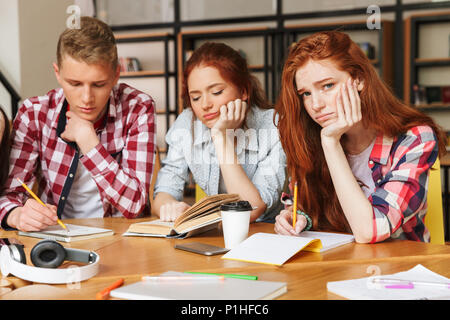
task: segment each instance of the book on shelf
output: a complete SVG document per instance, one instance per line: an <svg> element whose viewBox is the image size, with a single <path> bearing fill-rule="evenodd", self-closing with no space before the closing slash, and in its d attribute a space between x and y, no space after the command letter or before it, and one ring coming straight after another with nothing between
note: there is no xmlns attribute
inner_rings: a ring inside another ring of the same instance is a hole
<svg viewBox="0 0 450 320"><path fill-rule="evenodd" d="M184 238L215 228L221 220L220 207L223 204L240 200L238 194L219 194L205 197L200 200L180 215L175 221L171 222L163 221L159 219L131 224L124 236L139 236L162 237L169 237Z"/></svg>
<svg viewBox="0 0 450 320"><path fill-rule="evenodd" d="M433 102L438 102L442 103L442 91L440 86L430 86L425 88L426 92L427 103L430 104L435 103Z"/></svg>
<svg viewBox="0 0 450 320"><path fill-rule="evenodd" d="M23 231L19 231L18 235L22 236L26 236L44 239L49 239L57 241L66 242L72 242L102 237L113 235L114 233L112 230L100 228L85 226L76 225L70 224L65 224L69 231L64 230L58 225L50 226L40 231L27 232Z"/></svg>
<svg viewBox="0 0 450 320"><path fill-rule="evenodd" d="M142 71L142 68L139 59L135 57L119 57L120 71L123 72L131 72Z"/></svg>
<svg viewBox="0 0 450 320"><path fill-rule="evenodd" d="M450 104L450 86L443 86L442 89L442 102L445 104Z"/></svg>
<svg viewBox="0 0 450 320"><path fill-rule="evenodd" d="M141 300L242 300L269 300L274 299L287 292L287 284L284 282L253 280L230 278L221 279L216 281L212 279L211 281L205 280L203 275L195 275L172 271L168 271L160 275L161 278L168 277L177 277L170 280L161 280L157 281L143 280L115 289L110 292L111 297L124 299ZM183 280L182 277L186 277L190 280ZM201 278L196 282L195 277Z"/></svg>
<svg viewBox="0 0 450 320"><path fill-rule="evenodd" d="M354 236L349 234L332 233L326 232L304 231L297 236L293 236L265 233L256 233L245 240L235 247L222 257L222 259L227 259L266 264L281 266L289 259L300 251L308 251L321 253L354 241Z"/></svg>
<svg viewBox="0 0 450 320"><path fill-rule="evenodd" d="M357 44L365 54L366 55L368 59L375 59L375 47L369 42L359 42Z"/></svg>

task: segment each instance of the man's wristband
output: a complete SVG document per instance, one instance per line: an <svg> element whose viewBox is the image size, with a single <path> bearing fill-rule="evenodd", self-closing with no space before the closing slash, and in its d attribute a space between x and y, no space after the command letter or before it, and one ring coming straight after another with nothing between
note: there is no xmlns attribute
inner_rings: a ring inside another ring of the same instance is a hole
<svg viewBox="0 0 450 320"><path fill-rule="evenodd" d="M6 231L14 231L18 229L16 229L11 227L7 224L7 220L9 216L12 211L13 210L18 207L16 207L10 210L10 211L6 213L1 221L1 228Z"/></svg>
<svg viewBox="0 0 450 320"><path fill-rule="evenodd" d="M300 210L297 210L297 214L301 215L305 217L307 221L307 224L303 231L309 231L312 227L312 219L304 212Z"/></svg>

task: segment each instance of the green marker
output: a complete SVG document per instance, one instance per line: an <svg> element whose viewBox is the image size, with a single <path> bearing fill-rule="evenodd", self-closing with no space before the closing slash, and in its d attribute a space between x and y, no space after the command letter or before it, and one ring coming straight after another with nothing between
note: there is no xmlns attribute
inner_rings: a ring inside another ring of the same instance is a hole
<svg viewBox="0 0 450 320"><path fill-rule="evenodd" d="M232 274L214 273L196 272L191 272L185 271L184 273L196 274L205 275L210 275L223 276L226 278L233 278L249 280L257 280L258 278L257 276L247 275Z"/></svg>

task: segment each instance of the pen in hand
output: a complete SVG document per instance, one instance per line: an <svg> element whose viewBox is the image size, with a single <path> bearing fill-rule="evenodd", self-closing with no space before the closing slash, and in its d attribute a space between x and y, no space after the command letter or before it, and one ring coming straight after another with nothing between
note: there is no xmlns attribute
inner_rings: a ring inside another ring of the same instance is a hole
<svg viewBox="0 0 450 320"><path fill-rule="evenodd" d="M42 205L51 210L43 201L41 201L39 197L23 182L18 178L16 178L18 181L33 198ZM58 218L57 221L60 226L64 229L65 229L68 234L69 230L65 224Z"/></svg>

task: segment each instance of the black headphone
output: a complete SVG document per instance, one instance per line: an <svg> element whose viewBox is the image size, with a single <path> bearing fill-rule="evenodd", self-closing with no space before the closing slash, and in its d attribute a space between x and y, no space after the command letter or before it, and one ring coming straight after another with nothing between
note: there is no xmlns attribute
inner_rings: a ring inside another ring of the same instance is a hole
<svg viewBox="0 0 450 320"><path fill-rule="evenodd" d="M100 258L98 254L92 251L69 248L65 248L56 241L47 239L39 242L33 247L30 253L31 261L35 267L30 266L26 264L26 259L23 245L16 243L6 243L1 247L0 254L0 270L4 277L12 274L22 279L34 282L58 284L59 283L71 283L86 280L98 274ZM84 263L84 266L77 267L74 274L70 268L57 268L65 261L72 261Z"/></svg>
<svg viewBox="0 0 450 320"><path fill-rule="evenodd" d="M67 255L67 251L62 245L55 241L46 239L39 242L33 247L30 253L30 258L34 266L38 267L49 268L56 268L60 266L66 259ZM9 247L11 250L11 254L14 260L21 263L26 264L26 258L24 250L24 246L20 244L10 244Z"/></svg>

